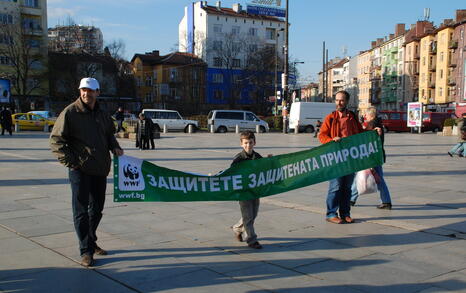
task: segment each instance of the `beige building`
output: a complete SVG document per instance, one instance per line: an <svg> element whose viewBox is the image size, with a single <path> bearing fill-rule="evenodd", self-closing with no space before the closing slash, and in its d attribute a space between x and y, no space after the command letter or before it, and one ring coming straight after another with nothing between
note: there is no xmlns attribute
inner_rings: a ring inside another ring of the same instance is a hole
<svg viewBox="0 0 466 293"><path fill-rule="evenodd" d="M435 95L434 104L447 104L455 101L455 97L450 94L449 86L449 82L452 76L451 72L455 64L452 63L452 53L449 47L451 41L453 36L454 28L452 24L445 24L437 30L437 39L436 72Z"/></svg>
<svg viewBox="0 0 466 293"><path fill-rule="evenodd" d="M419 102L422 102L424 104L429 104L433 103L435 98L436 72L436 60L437 46L436 37L435 33L429 33L420 39L420 57L419 74L420 78L419 83Z"/></svg>
<svg viewBox="0 0 466 293"><path fill-rule="evenodd" d="M362 51L358 56L357 71L357 75L359 104L358 109L360 114L364 114L367 109L371 106L370 98L371 88L370 72L371 68L371 58L372 50L368 50L366 51Z"/></svg>
<svg viewBox="0 0 466 293"><path fill-rule="evenodd" d="M18 1L0 1L0 28L1 39L0 46L0 77L5 78L10 80L12 84L11 95L17 111L21 110L40 109L47 109L49 106L49 102L46 97L48 94L48 81L45 77L45 72L47 65L47 0L20 0ZM20 68L14 64L28 64L28 66Z"/></svg>

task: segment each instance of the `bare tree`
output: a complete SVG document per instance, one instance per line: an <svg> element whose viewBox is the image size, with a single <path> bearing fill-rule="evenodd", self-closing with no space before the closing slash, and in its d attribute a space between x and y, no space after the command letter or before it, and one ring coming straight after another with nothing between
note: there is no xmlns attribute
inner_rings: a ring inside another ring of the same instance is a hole
<svg viewBox="0 0 466 293"><path fill-rule="evenodd" d="M46 78L47 73L45 59L41 52L41 48L43 48L43 40L34 38L33 36L38 27L27 26L21 23L21 19L19 17L10 23L0 23L0 36L2 39L2 44L0 44L0 55L5 59L1 61L12 68L3 72L0 75L12 81L12 88L16 94L15 104L18 109L25 109L30 102L29 98L34 92L37 93L45 94L45 89L43 86L43 82Z"/></svg>

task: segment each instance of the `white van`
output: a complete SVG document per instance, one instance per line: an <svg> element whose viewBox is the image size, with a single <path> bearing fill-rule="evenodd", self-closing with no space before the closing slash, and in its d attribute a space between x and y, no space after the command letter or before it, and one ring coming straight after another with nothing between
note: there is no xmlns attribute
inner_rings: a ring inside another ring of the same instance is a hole
<svg viewBox="0 0 466 293"><path fill-rule="evenodd" d="M303 132L311 133L315 131L317 120L323 121L326 116L332 112L335 111L336 107L334 103L310 102L295 102L291 104L289 120L289 127L291 131L298 127L299 132Z"/></svg>
<svg viewBox="0 0 466 293"><path fill-rule="evenodd" d="M198 122L194 120L186 120L182 118L178 111L173 110L155 109L143 109L142 112L146 117L152 119L156 130L159 131L162 129L165 124L168 130L180 130L186 132L188 132L189 125L193 125L193 131L196 131L198 128Z"/></svg>
<svg viewBox="0 0 466 293"><path fill-rule="evenodd" d="M238 125L240 130L247 130L256 131L256 125L259 125L259 132L269 132L269 127L267 123L259 118L253 113L249 111L237 110L213 110L209 112L207 120L208 128L210 130L212 124L214 127L214 131L217 132L224 133L228 131L236 131L236 125Z"/></svg>

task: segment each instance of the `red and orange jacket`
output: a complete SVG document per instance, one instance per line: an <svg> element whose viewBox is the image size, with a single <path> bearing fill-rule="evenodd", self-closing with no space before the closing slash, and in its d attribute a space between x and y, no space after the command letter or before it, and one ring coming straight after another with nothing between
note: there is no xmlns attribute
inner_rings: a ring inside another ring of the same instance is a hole
<svg viewBox="0 0 466 293"><path fill-rule="evenodd" d="M324 144L332 141L334 137L340 136L340 117L338 111L334 111L326 116L320 130L319 137L320 143ZM347 121L347 125L349 132L355 134L360 133L364 131L361 124L357 119L354 113L351 112Z"/></svg>

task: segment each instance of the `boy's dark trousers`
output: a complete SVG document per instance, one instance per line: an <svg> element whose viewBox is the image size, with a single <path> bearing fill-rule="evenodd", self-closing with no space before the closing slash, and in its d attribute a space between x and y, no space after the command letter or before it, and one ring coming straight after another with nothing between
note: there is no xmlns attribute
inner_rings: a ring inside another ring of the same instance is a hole
<svg viewBox="0 0 466 293"><path fill-rule="evenodd" d="M88 254L92 256L94 252L97 240L96 231L102 217L102 212L104 207L106 186L107 184L106 176L95 176L86 174L79 170L69 169L69 179L71 184L72 196L72 206L74 225L79 241L80 255Z"/></svg>
<svg viewBox="0 0 466 293"><path fill-rule="evenodd" d="M233 229L236 233L244 235L247 237L243 237L244 241L250 244L257 242L257 236L254 230L254 222L257 216L260 202L259 198L250 200L239 201L240 208L242 217L233 227Z"/></svg>

